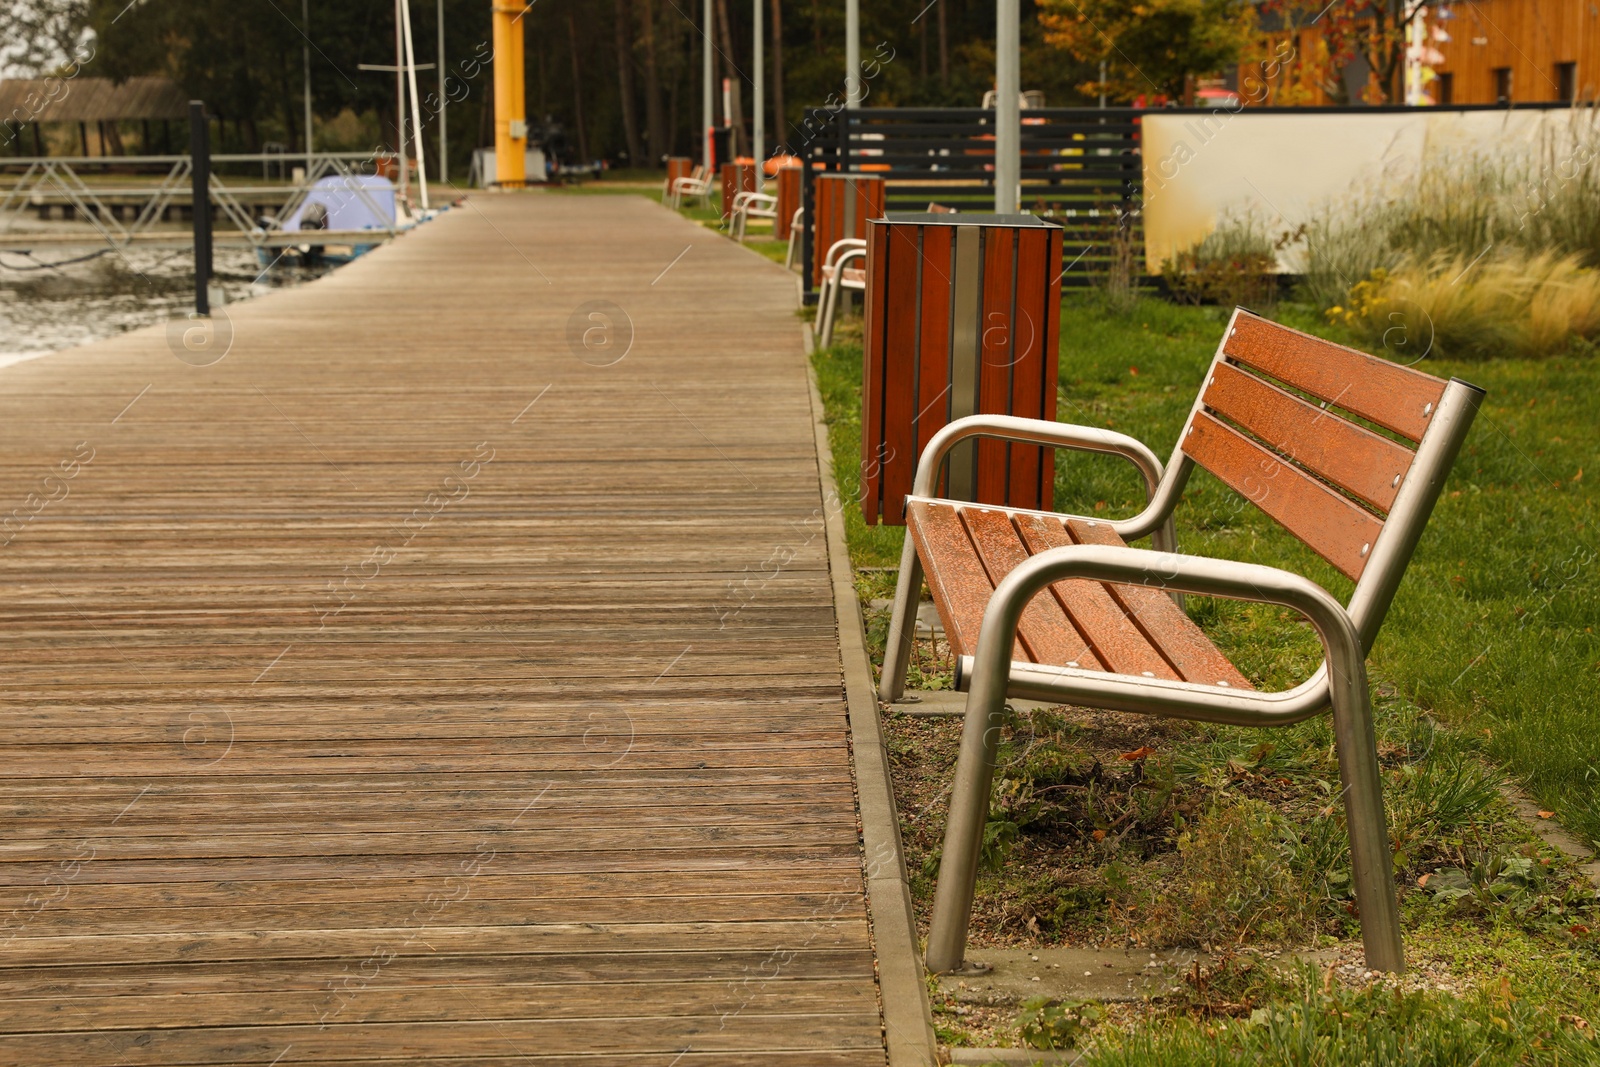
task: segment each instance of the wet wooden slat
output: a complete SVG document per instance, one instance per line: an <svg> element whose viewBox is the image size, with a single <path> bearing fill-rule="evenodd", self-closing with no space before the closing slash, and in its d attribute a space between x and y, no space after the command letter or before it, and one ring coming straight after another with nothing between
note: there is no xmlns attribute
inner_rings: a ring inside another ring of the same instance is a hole
<svg viewBox="0 0 1600 1067"><path fill-rule="evenodd" d="M1404 447L1226 363L1216 365L1203 399L1209 409L1243 427L1289 459L1378 508L1388 510L1415 455Z"/></svg>
<svg viewBox="0 0 1600 1067"><path fill-rule="evenodd" d="M1341 407L1418 443L1438 405L1446 383L1429 375L1241 312L1235 319L1233 330L1222 346L1226 354L1335 406Z"/></svg>
<svg viewBox="0 0 1600 1067"><path fill-rule="evenodd" d="M955 508L946 504L913 500L907 510L907 533L913 537L948 640L955 655L975 654L984 611L993 587Z"/></svg>
<svg viewBox="0 0 1600 1067"><path fill-rule="evenodd" d="M1359 578L1383 525L1380 519L1206 413L1197 414L1181 444L1184 452L1236 491L1245 496L1348 577Z"/></svg>
<svg viewBox="0 0 1600 1067"><path fill-rule="evenodd" d="M1046 593L1033 598L1024 610L1018 632L1027 654L1014 657L1044 664L1062 664L1091 655L1088 646L1054 598ZM1008 573L1028 558L1029 554L1019 535L1003 511L969 507L962 509L960 514L992 583L997 586Z"/></svg>
<svg viewBox="0 0 1600 1067"><path fill-rule="evenodd" d="M1250 684L1188 616L1165 592L1156 587L1108 582L1105 587L1120 604L1146 637L1161 653L1183 681L1249 690ZM1126 543L1105 523L1091 525L1081 520L1069 520L1066 526L1079 543L1123 547Z"/></svg>
<svg viewBox="0 0 1600 1067"><path fill-rule="evenodd" d="M1091 645L1102 669L1115 673L1173 679L1177 677L1168 664L1102 583L1083 579L1072 579L1051 584L1050 589ZM1017 518L1018 528L1033 554L1079 543L1058 519L1034 515L1022 515ZM1089 663L1079 663L1086 668L1093 669Z"/></svg>

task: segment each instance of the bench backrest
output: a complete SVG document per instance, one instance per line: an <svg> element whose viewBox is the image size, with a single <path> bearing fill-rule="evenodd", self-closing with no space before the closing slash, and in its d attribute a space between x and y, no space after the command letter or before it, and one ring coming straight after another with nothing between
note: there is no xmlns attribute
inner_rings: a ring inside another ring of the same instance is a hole
<svg viewBox="0 0 1600 1067"><path fill-rule="evenodd" d="M1270 322L1240 308L1235 312L1178 445L1177 461L1192 461L1217 476L1358 584L1352 604L1382 617L1482 397L1482 391L1459 380L1448 381Z"/></svg>

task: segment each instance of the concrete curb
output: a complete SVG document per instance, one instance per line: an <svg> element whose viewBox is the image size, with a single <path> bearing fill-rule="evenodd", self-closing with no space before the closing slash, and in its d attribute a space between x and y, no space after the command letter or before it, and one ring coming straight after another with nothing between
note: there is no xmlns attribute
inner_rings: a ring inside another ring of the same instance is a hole
<svg viewBox="0 0 1600 1067"><path fill-rule="evenodd" d="M844 502L838 493L819 386L809 357L813 347L810 324L802 327L820 478L824 496L823 511L830 572L836 610L862 832L869 913L875 946L889 1067L933 1067L939 1054L917 940L910 892L870 666L848 552L842 512Z"/></svg>

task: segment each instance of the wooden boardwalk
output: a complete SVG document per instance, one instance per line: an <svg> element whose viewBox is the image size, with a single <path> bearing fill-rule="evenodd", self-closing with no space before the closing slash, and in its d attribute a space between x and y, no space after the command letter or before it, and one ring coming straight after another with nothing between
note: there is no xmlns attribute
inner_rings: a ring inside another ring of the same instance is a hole
<svg viewBox="0 0 1600 1067"><path fill-rule="evenodd" d="M593 1065L880 1064L884 1062L810 409L790 275L638 197L485 195L319 282L227 308L232 347L214 366L154 329L0 371L0 625L6 653L0 707L0 1064L580 1063Z"/></svg>

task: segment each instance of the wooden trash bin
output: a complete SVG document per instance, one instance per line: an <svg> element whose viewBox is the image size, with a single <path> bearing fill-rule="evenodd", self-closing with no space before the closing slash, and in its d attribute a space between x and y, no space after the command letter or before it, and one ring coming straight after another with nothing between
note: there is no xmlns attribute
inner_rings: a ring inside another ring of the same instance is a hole
<svg viewBox="0 0 1600 1067"><path fill-rule="evenodd" d="M674 182L678 179L691 176L693 172L694 162L688 157L669 157L666 162L666 174L663 187L664 197L670 197Z"/></svg>
<svg viewBox="0 0 1600 1067"><path fill-rule="evenodd" d="M868 220L883 217L885 207L885 182L881 177L852 173L825 173L816 175L814 192L815 218L804 220L811 229L812 243L812 266L811 289L822 285L821 269L831 246L843 238L866 238Z"/></svg>
<svg viewBox="0 0 1600 1067"><path fill-rule="evenodd" d="M775 240L789 241L794 213L801 205L801 168L797 166L783 166L776 173L776 198L774 228Z"/></svg>
<svg viewBox="0 0 1600 1067"><path fill-rule="evenodd" d="M721 167L721 216L726 221L731 214L735 195L741 192L752 192L757 190L756 173L756 166L753 162L743 161L725 164Z"/></svg>
<svg viewBox="0 0 1600 1067"><path fill-rule="evenodd" d="M1055 420L1056 410L1063 232L1059 226L1030 215L919 213L875 218L868 225L861 485L862 512L868 524L904 525L904 497L911 492L916 462L932 435L956 418L982 413ZM1053 449L984 439L958 444L945 474L948 498L1027 509L1053 510Z"/></svg>

